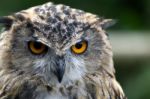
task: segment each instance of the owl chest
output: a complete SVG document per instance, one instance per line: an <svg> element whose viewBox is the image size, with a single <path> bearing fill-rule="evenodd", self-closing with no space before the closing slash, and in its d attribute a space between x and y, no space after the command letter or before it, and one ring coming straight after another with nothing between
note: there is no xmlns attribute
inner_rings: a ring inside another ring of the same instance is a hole
<svg viewBox="0 0 150 99"><path fill-rule="evenodd" d="M56 85L52 87L48 86L46 86L46 90L44 91L42 91L42 94L40 91L40 96L39 96L35 99L88 99L87 96L86 88L83 82L77 82L75 83L74 83L66 85L58 85L58 86Z"/></svg>

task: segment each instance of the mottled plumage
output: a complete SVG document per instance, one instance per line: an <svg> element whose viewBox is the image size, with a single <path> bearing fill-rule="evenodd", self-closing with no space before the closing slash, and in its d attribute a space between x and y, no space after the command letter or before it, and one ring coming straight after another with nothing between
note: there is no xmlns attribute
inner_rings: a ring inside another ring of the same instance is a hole
<svg viewBox="0 0 150 99"><path fill-rule="evenodd" d="M46 3L46 4L30 8L26 10L21 11L12 15L0 18L0 23L5 27L2 32L0 36L0 99L125 99L125 96L120 86L116 80L114 74L115 72L113 64L112 56L112 50L107 36L104 30L105 27L111 24L111 19L106 19L100 18L93 14L85 12L81 10L74 9L67 6L61 4L57 5L50 3ZM77 49L81 49L80 48L82 44L86 44L88 45L84 52L79 54L73 52L72 46L78 44ZM41 54L38 53L44 48L45 52ZM80 43L81 41L86 41L86 43ZM33 50L30 48L35 47Z"/></svg>

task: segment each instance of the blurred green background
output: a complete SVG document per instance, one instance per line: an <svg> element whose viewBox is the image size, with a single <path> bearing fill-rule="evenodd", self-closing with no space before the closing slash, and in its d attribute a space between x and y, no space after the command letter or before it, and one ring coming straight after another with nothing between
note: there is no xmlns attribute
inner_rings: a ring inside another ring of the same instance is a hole
<svg viewBox="0 0 150 99"><path fill-rule="evenodd" d="M68 5L74 8L76 8L84 10L88 12L94 13L105 18L112 18L117 20L117 21L116 25L115 25L109 29L108 29L110 36L111 37L109 37L111 41L113 46L115 66L116 70L116 74L117 78L123 87L128 99L150 99L150 45L150 30L149 32L150 26L150 0L51 0L52 2L57 3L55 4L60 3ZM0 3L0 16L3 16L8 15L21 10L26 9L33 6L45 3L45 2L49 2L50 0L1 0Z"/></svg>

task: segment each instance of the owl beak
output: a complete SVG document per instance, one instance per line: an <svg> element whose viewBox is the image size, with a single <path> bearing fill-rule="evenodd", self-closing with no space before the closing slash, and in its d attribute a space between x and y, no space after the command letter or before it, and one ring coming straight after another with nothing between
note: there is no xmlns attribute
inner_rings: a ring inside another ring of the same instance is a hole
<svg viewBox="0 0 150 99"><path fill-rule="evenodd" d="M56 76L59 82L60 84L62 80L65 72L65 63L63 58L61 57L59 57L57 62L56 71L55 69L54 73Z"/></svg>

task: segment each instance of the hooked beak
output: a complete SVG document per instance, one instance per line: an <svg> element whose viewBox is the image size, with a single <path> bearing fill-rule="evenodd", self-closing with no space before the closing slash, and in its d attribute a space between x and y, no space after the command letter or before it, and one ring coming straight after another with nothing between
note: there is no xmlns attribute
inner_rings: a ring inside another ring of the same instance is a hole
<svg viewBox="0 0 150 99"><path fill-rule="evenodd" d="M54 73L56 76L60 84L62 80L65 72L65 62L63 57L58 57L58 59L56 63L56 71L55 69Z"/></svg>

